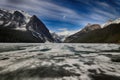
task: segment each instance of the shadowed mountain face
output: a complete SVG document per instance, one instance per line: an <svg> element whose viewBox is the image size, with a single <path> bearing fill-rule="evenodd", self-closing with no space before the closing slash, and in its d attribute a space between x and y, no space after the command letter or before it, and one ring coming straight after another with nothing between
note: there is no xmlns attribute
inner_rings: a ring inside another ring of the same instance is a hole
<svg viewBox="0 0 120 80"><path fill-rule="evenodd" d="M86 32L83 32L84 29L81 31L69 37L65 40L65 42L74 43L119 43L120 41L120 30L119 32L120 28L120 23L118 24L114 24L116 23L112 24L111 24L101 29L98 29Z"/></svg>
<svg viewBox="0 0 120 80"><path fill-rule="evenodd" d="M33 15L30 20L26 26L27 30L32 31L33 35L37 38L39 38L43 40L44 41L48 41L53 42L54 40L51 35L49 31L45 26L37 17L38 16Z"/></svg>
<svg viewBox="0 0 120 80"><path fill-rule="evenodd" d="M29 43L35 43L35 42L39 43L39 42L43 43L45 41L41 41L43 40L37 38L33 36L31 31L26 31L16 30L8 28L4 28L0 26L1 27L0 30L0 42L9 42L7 43L11 42L14 43L19 42L19 43L23 42L27 43L31 42Z"/></svg>
<svg viewBox="0 0 120 80"><path fill-rule="evenodd" d="M92 25L88 23L88 25L80 31L66 38L65 42L75 42L75 40L78 40L77 39L82 37L80 36L82 36L89 33L89 32L99 29L101 29L101 26L98 24L92 24ZM76 42L77 42L78 41L76 41Z"/></svg>
<svg viewBox="0 0 120 80"><path fill-rule="evenodd" d="M33 15L32 17L23 11L12 11L0 9L0 42L38 42L42 43L47 42L54 42L54 40L49 32L49 31L41 20L38 19L37 16Z"/></svg>

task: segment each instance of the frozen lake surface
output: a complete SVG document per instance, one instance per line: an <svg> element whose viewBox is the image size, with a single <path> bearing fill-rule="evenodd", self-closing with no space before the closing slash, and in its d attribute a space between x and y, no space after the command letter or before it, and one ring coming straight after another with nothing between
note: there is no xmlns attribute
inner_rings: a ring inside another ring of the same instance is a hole
<svg viewBox="0 0 120 80"><path fill-rule="evenodd" d="M1 43L0 46L0 80L120 80L120 45L118 44L46 44L30 43L32 44L24 43L19 43L21 44L13 43Z"/></svg>

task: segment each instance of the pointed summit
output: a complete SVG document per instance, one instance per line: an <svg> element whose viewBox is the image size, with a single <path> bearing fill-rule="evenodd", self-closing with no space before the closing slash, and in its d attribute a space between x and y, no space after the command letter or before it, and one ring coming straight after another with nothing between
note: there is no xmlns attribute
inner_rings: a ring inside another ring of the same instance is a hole
<svg viewBox="0 0 120 80"><path fill-rule="evenodd" d="M33 33L33 34L36 38L40 38L42 40L46 42L46 41L53 42L54 42L54 40L51 35L49 31L42 21L39 19L38 18L36 15L33 15L30 20L26 26L27 29Z"/></svg>

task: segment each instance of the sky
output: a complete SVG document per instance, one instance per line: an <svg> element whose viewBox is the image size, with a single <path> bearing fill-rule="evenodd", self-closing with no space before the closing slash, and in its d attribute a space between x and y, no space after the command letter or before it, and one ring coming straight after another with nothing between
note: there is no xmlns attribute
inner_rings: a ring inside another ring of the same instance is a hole
<svg viewBox="0 0 120 80"><path fill-rule="evenodd" d="M63 34L69 35L74 33L80 30L84 27L89 23L94 24L102 24L111 19L115 19L120 17L120 0L0 0L0 8L8 9L13 10L22 10L30 14L31 15L36 15L39 19L43 21L43 22L47 27L50 31L55 32L62 35Z"/></svg>

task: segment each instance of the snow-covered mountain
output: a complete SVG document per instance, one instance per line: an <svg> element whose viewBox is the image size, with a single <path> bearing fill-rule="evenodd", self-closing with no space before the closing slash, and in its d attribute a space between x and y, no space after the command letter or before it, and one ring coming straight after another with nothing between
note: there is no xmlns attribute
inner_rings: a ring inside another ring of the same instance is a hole
<svg viewBox="0 0 120 80"><path fill-rule="evenodd" d="M29 21L31 17L31 16L23 11L18 10L20 11L12 10L8 10L0 9L0 25L2 25L6 27L9 26L13 26L11 27L16 28L20 27L18 28L24 27L24 29L26 25Z"/></svg>
<svg viewBox="0 0 120 80"><path fill-rule="evenodd" d="M62 42L61 37L62 36L60 36L54 32L51 33L51 34L55 41L56 42L61 43Z"/></svg>
<svg viewBox="0 0 120 80"><path fill-rule="evenodd" d="M60 43L64 42L64 40L69 36L65 35L59 35L58 33L52 32L51 33L51 34L53 37L55 41L55 42Z"/></svg>
<svg viewBox="0 0 120 80"><path fill-rule="evenodd" d="M30 36L37 39L37 42L54 42L54 40L51 35L49 31L42 21L39 19L38 18L38 17L34 15L32 16L27 13L23 11L17 10L8 10L0 9L0 28L3 27L1 28L5 28L9 29L7 28L18 31L22 31L26 32L25 31L30 33L29 36ZM30 41L28 40L24 42L28 42L27 41L29 42ZM17 40L17 41L22 42L18 40ZM23 43L24 41L24 40L22 41ZM30 42L32 42L31 40Z"/></svg>
<svg viewBox="0 0 120 80"><path fill-rule="evenodd" d="M102 28L106 27L112 24L119 24L120 22L120 18L113 20L108 20L106 23L102 24Z"/></svg>

